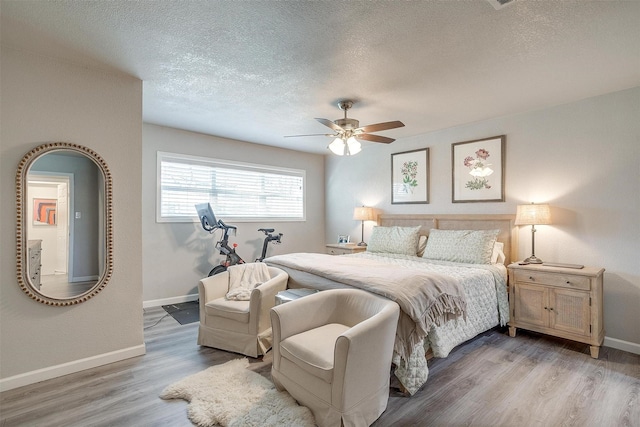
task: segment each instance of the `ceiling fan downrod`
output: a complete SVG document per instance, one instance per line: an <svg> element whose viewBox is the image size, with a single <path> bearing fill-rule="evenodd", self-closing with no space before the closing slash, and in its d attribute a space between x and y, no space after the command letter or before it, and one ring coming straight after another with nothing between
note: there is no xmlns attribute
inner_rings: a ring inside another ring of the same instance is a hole
<svg viewBox="0 0 640 427"><path fill-rule="evenodd" d="M343 100L338 102L339 109L344 111L344 118L335 120L334 123L346 131L358 129L359 125L359 120L347 118L347 112L353 105L353 101L349 100ZM347 136L348 138L351 134Z"/></svg>

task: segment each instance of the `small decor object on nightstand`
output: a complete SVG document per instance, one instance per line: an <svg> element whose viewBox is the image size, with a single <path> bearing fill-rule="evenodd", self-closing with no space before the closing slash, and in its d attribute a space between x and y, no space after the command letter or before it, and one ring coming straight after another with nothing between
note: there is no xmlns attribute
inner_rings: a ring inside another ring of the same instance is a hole
<svg viewBox="0 0 640 427"><path fill-rule="evenodd" d="M348 235L339 235L338 238L338 244L346 244L350 243L350 236Z"/></svg>
<svg viewBox="0 0 640 427"><path fill-rule="evenodd" d="M532 203L528 205L518 205L516 214L515 225L531 225L532 241L532 255L521 262L524 264L541 264L544 262L541 259L535 256L535 231L536 233L535 225L546 225L551 224L551 218L549 204L534 204Z"/></svg>
<svg viewBox="0 0 640 427"><path fill-rule="evenodd" d="M603 268L585 267L580 269L561 267L553 267L537 264L523 265L519 263L514 263L508 266L509 278L509 300L510 310L509 333L511 337L515 337L517 328L520 328L589 344L591 356L597 358L604 338L603 297Z"/></svg>

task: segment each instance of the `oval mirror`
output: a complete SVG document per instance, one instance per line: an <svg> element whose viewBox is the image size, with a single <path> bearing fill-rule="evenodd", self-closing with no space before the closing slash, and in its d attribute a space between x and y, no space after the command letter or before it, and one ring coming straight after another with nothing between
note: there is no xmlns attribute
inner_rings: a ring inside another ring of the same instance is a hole
<svg viewBox="0 0 640 427"><path fill-rule="evenodd" d="M112 274L112 179L106 163L97 153L86 147L69 143L58 142L38 146L25 155L18 166L16 182L17 206L17 270L20 287L33 299L44 304L62 306L80 303L94 296L106 286Z"/></svg>

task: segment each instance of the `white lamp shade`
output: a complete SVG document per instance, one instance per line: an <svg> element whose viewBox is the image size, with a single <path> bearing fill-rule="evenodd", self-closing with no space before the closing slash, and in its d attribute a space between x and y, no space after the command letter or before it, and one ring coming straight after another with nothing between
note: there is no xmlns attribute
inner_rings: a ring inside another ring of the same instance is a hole
<svg viewBox="0 0 640 427"><path fill-rule="evenodd" d="M360 152L361 150L361 144L356 138L352 137L350 137L347 141L346 143L348 148L347 153L347 155L354 155Z"/></svg>
<svg viewBox="0 0 640 427"><path fill-rule="evenodd" d="M335 154L340 156L344 155L345 144L343 140L340 138L335 138L333 142L329 144L328 148Z"/></svg>
<svg viewBox="0 0 640 427"><path fill-rule="evenodd" d="M375 219L373 210L371 207L367 207L361 206L363 207L356 207L354 210L353 219L355 220L366 221L370 221Z"/></svg>
<svg viewBox="0 0 640 427"><path fill-rule="evenodd" d="M340 156L347 155L355 155L361 151L361 143L354 137L347 138L346 143L342 138L338 137L331 142L328 147L333 153Z"/></svg>
<svg viewBox="0 0 640 427"><path fill-rule="evenodd" d="M525 205L518 205L516 214L515 225L540 225L551 224L551 219L550 208L548 204L532 204Z"/></svg>

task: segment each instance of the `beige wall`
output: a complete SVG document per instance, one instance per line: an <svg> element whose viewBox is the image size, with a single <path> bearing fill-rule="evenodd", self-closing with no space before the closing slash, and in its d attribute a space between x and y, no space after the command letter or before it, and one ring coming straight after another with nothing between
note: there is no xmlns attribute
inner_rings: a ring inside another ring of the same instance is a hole
<svg viewBox="0 0 640 427"><path fill-rule="evenodd" d="M157 152L162 151L235 161L306 170L306 221L294 222L246 222L232 223L238 227L237 234L229 240L239 244L237 251L245 261L253 261L261 254L264 235L256 230L260 228L275 228L277 232L283 233L282 244L269 246L267 256L291 252L324 251L324 155L311 154L221 138L149 124L143 125L143 161L142 165L143 179L143 299L146 305L155 305L184 300L185 296L197 294L197 283L223 258L214 250L215 238L203 230L199 223L156 223L156 172Z"/></svg>
<svg viewBox="0 0 640 427"><path fill-rule="evenodd" d="M606 337L605 345L617 345L640 352L640 266L637 259L640 249L640 87L539 111L493 119L396 141L388 146L368 143L356 157L328 157L326 175L327 198L326 239L331 241L339 232L360 236L360 223L351 219L353 207L363 204L375 207L386 213L502 213L515 214L517 204L533 202L548 202L552 207L554 225L538 227L536 235L536 255L546 261L582 264L605 267L604 301ZM502 203L451 203L451 144L494 136L506 134L506 201ZM390 205L390 154L425 147L430 147L430 203L418 205ZM519 235L519 254L523 258L531 253L531 227L521 227ZM365 241L373 225L368 224L365 233Z"/></svg>
<svg viewBox="0 0 640 427"><path fill-rule="evenodd" d="M1 132L0 186L4 202L0 206L0 386L7 388L144 352L142 325L141 186L142 142L142 81L129 76L105 72L13 49L3 44L1 55ZM58 141L77 143L92 148L105 159L113 175L114 253L114 269L112 279L106 288L94 298L79 305L67 307L53 307L35 302L19 289L15 269L15 175L20 158L38 144Z"/></svg>

